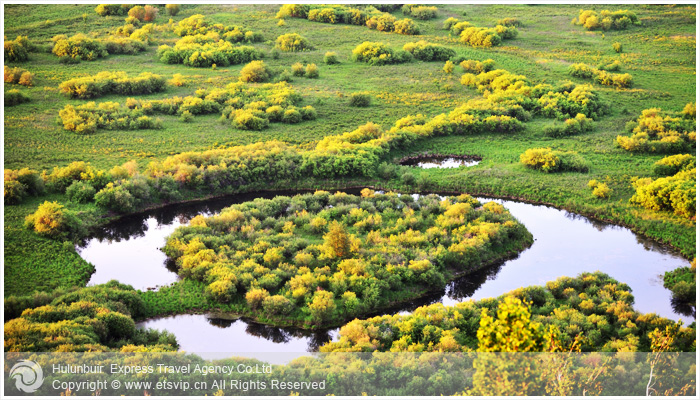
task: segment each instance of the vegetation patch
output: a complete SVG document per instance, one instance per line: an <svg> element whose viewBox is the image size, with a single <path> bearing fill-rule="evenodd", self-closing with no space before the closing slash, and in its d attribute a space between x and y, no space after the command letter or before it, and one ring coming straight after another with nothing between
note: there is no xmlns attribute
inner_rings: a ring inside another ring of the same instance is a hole
<svg viewBox="0 0 700 400"><path fill-rule="evenodd" d="M109 94L129 95L148 94L164 91L166 87L166 80L161 76L148 72L144 72L135 77L129 77L127 73L122 71L116 72L112 72L104 71L92 76L77 78L62 82L59 86L60 91L72 98L87 99L103 96Z"/></svg>
<svg viewBox="0 0 700 400"><path fill-rule="evenodd" d="M572 76L584 79L591 79L600 84L609 86L613 86L617 88L628 88L632 86L632 77L629 73L621 74L612 74L607 71L614 70L619 70L619 63L614 63L607 65L602 65L600 69L596 69L580 63L578 64L572 64L569 68L569 74Z"/></svg>
<svg viewBox="0 0 700 400"><path fill-rule="evenodd" d="M481 27L475 26L466 21L461 21L455 18L449 18L443 22L443 28L450 31L451 34L458 37L460 42L475 47L482 47L487 48L497 46L501 44L503 40L513 39L517 37L518 31L514 25L497 25L493 28Z"/></svg>
<svg viewBox="0 0 700 400"><path fill-rule="evenodd" d="M531 243L531 235L500 205L493 203L482 205L467 195L440 200L437 196L412 197L377 193L366 188L361 196L325 192L249 202L227 208L219 216L194 218L188 227L180 228L168 238L164 252L176 260L180 276L208 283L207 293L217 301L247 303L249 313L271 315L309 325L344 320L411 299L427 291L440 289L454 276L473 271Z"/></svg>
<svg viewBox="0 0 700 400"><path fill-rule="evenodd" d="M334 24L340 23L344 24L364 26L383 32L392 32L409 35L418 35L420 31L416 24L410 19L397 20L394 16L381 10L393 10L395 5L388 7L384 5L363 5L356 8L349 5L338 5L316 4L305 5L299 4L285 4L280 9L276 17L282 19L287 17L307 19L311 21ZM421 10L421 16L430 14L431 10ZM423 7L430 9L435 7Z"/></svg>
<svg viewBox="0 0 700 400"><path fill-rule="evenodd" d="M578 19L574 18L572 24L584 26L588 30L601 30L605 31L612 30L623 30L634 25L640 25L640 22L637 16L634 12L627 10L616 10L618 11L603 10L599 13L594 10L580 10Z"/></svg>
<svg viewBox="0 0 700 400"><path fill-rule="evenodd" d="M554 351L546 345L557 343L562 352L574 348L581 351L630 352L650 352L652 344L652 332L656 335L665 331L667 327L678 329L678 324L654 314L642 314L634 310L632 306L634 300L629 287L600 272L582 274L575 278L565 277L549 282L544 286L532 286L518 289L500 296L477 301L467 301L451 306L437 304L421 307L409 314L384 315L363 320L354 320L340 329L340 339L320 347L322 352L381 351L414 352L435 351ZM695 332L693 328L679 328L672 347L678 351L694 351ZM514 341L515 337L526 339Z"/></svg>
<svg viewBox="0 0 700 400"><path fill-rule="evenodd" d="M629 136L617 136L616 142L618 146L625 150L633 152L666 153L674 153L696 149L696 136L695 127L696 123L695 110L695 103L688 103L682 112L670 112L655 108L643 110L637 120L628 122L626 129L633 135Z"/></svg>
<svg viewBox="0 0 700 400"><path fill-rule="evenodd" d="M536 148L526 150L520 157L520 162L528 168L538 170L545 172L558 172L562 171L579 172L588 172L589 168L589 164L576 152L570 152L554 151L550 148Z"/></svg>
<svg viewBox="0 0 700 400"><path fill-rule="evenodd" d="M408 62L412 60L412 54L405 50L396 51L383 43L377 42L364 42L352 50L352 60L358 62L364 62L373 65L377 65L398 64Z"/></svg>
<svg viewBox="0 0 700 400"><path fill-rule="evenodd" d="M669 211L681 216L694 219L696 214L696 168L689 165L687 169L670 176L656 179L648 178L633 178L632 182L632 186L635 190L635 194L630 198L630 203L637 204L649 209L659 211Z"/></svg>

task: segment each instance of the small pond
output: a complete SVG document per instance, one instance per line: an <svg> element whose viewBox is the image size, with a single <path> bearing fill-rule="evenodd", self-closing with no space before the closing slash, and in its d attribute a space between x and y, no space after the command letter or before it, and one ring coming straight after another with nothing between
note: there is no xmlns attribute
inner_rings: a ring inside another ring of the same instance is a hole
<svg viewBox="0 0 700 400"><path fill-rule="evenodd" d="M682 319L687 325L694 320L694 312L674 305L671 300L671 293L663 287L661 275L666 271L688 264L676 251L635 234L626 228L604 223L551 207L498 199L478 198L483 202L492 200L504 205L534 236L534 244L515 258L483 269L479 272L461 278L449 284L442 293L437 293L394 311L407 312L421 305L439 302L449 305L468 299L495 297L522 286L541 285L562 276L575 276L582 272L602 271L629 285L635 298L635 309L645 313L653 312L674 320ZM160 249L171 232L198 214L211 215L232 204L260 197L272 198L276 195L290 195L294 193L254 193L201 202L165 207L155 211L128 217L106 226L77 250L97 268L89 284L94 285L115 279L143 290L173 283L179 279ZM242 320L200 315L181 315L154 319L139 323L141 327L165 329L175 334L183 350L193 352L310 352L337 335L337 330L314 332L280 329Z"/></svg>
<svg viewBox="0 0 700 400"><path fill-rule="evenodd" d="M404 158L399 161L399 165L412 166L426 169L431 168L447 168L470 167L480 164L481 158L476 156L452 156L430 155L420 155L418 156L413 156Z"/></svg>

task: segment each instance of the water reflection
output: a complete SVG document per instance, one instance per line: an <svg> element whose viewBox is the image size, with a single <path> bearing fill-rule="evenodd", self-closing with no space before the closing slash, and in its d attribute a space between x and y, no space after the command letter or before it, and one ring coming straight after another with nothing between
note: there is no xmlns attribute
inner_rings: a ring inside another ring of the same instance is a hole
<svg viewBox="0 0 700 400"><path fill-rule="evenodd" d="M421 168L447 168L470 167L480 164L481 158L474 156L448 156L430 155L428 156L414 156L405 158L399 161L399 165L414 166Z"/></svg>
<svg viewBox="0 0 700 400"><path fill-rule="evenodd" d="M168 331L175 334L182 350L198 353L204 353L234 350L257 353L292 352L317 352L320 346L337 338L338 329L315 331L310 331L292 328L279 328L261 324L251 321L213 314L211 315L182 315L159 318L145 321L136 325L141 328L151 328Z"/></svg>
<svg viewBox="0 0 700 400"><path fill-rule="evenodd" d="M635 300L634 308L644 313L654 312L674 320L682 319L687 325L695 319L695 308L676 301L669 301L670 292L664 288L660 278L664 272L689 263L671 248L638 236L629 230L551 207L498 199L480 198L482 202L495 201L504 205L534 235L534 244L514 258L457 279L442 290L431 293L416 301L377 314L409 312L420 306L440 302L449 305L469 299L496 297L522 286L541 285L562 276L575 276L583 272L602 271L631 287ZM295 193L254 193L243 196L235 196L196 203L168 207L123 219L102 229L79 250L82 256L97 267L89 284L96 284L115 279L143 290L174 282L178 279L174 267L160 250L169 234L196 215L211 215L230 205L260 197L270 198L276 195L291 195ZM333 338L337 331L317 332L276 328L238 319L224 318L220 316L180 315L145 322L139 325L169 330L177 336L183 350L200 352L221 351L305 352L312 351Z"/></svg>

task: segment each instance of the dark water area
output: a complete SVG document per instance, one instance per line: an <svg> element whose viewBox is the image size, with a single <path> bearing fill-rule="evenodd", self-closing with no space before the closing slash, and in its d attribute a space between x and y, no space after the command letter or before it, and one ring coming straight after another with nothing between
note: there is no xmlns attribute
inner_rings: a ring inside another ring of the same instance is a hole
<svg viewBox="0 0 700 400"><path fill-rule="evenodd" d="M430 168L448 168L469 167L477 165L480 163L481 159L473 156L415 156L402 159L399 163L400 165L411 166L427 169Z"/></svg>
<svg viewBox="0 0 700 400"><path fill-rule="evenodd" d="M663 288L662 273L689 264L677 251L637 235L626 228L593 220L573 213L551 207L498 199L479 198L481 202L494 201L502 204L534 235L534 244L514 258L488 267L449 283L444 291L382 313L408 312L420 306L440 302L449 306L468 299L496 297L519 287L544 284L561 276L575 276L583 272L601 271L630 286L635 299L634 308L644 313L652 312L674 320L682 319L686 326L693 321L695 310L672 300L671 292ZM79 254L97 268L88 285L100 284L115 279L141 290L153 289L176 282L178 277L161 249L167 236L197 215L211 215L230 205L260 197L271 198L277 195L292 195L296 193L264 192L165 207L157 210L124 218L103 228L78 248ZM337 329L325 331L310 331L276 328L241 319L211 315L180 315L153 319L137 324L145 328L165 329L175 334L183 350L190 352L314 352L322 344L337 337Z"/></svg>

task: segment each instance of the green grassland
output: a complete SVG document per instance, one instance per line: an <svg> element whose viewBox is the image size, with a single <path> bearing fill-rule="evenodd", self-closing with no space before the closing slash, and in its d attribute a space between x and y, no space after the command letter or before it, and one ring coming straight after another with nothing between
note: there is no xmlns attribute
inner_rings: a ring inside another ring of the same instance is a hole
<svg viewBox="0 0 700 400"><path fill-rule="evenodd" d="M392 153L387 161L422 152L479 155L484 159L476 168L426 171L405 167L401 170L415 175L418 183L408 186L399 179L357 178L321 182L309 179L290 184L280 182L279 189L309 188L378 187L408 191L449 191L509 197L548 204L631 227L635 231L678 248L689 260L695 256L695 221L630 205L628 201L634 192L629 178L653 176L653 163L663 155L634 154L615 147L614 138L624 132L624 125L649 107L680 111L686 103L695 102L695 6L592 6L586 8L630 9L638 15L642 24L622 31L589 31L571 23L582 5L450 5L440 6L438 19L417 22L422 35L412 36L385 33L358 26L325 24L287 17L285 26L278 26L275 15L280 5L186 5L174 19L175 23L193 14L204 14L212 21L243 26L264 35L265 41L254 46L265 53L265 63L276 70L289 69L295 62L318 64L321 73L318 79L295 77L292 86L303 98L302 105L311 105L318 111L318 119L294 125L274 124L260 132L240 130L218 122L219 114L198 116L190 123L180 122L176 116L163 116L164 130L101 131L85 136L65 130L55 119L66 104L80 105L85 101L68 99L57 90L61 81L105 71L125 71L132 75L148 70L170 79L173 74L183 74L188 84L183 87L168 86L166 92L136 97L150 99L192 95L199 88L222 88L238 79L242 65L212 69L163 64L156 59L156 45L137 55L118 55L73 65L60 64L57 57L49 53L31 53L29 62L6 64L23 67L36 75L33 87L20 89L33 99L28 103L5 108L5 168L51 169L75 161L87 161L104 170L134 159L143 169L149 162L187 151L201 151L276 139L311 149L321 138L350 131L370 121L388 128L397 120L409 114L438 115L482 94L460 83L461 67L449 76L442 71L443 62L414 62L376 67L350 61L351 50L364 41L384 42L395 49L419 39L450 46L460 55L476 60L494 59L497 67L526 76L531 82L555 84L564 80L587 83L566 74L570 63L594 65L620 60L623 72L633 75L635 84L626 90L594 85L605 101L610 102L612 113L600 119L592 132L562 139L545 138L541 129L553 121L536 116L521 133L438 137L419 141L410 148ZM5 207L5 295L22 294L63 286L84 285L93 269L75 251L72 243L41 238L23 227L23 219L45 200L68 202L64 196L53 194ZM5 7L5 33L8 38L26 34L33 42L48 44L53 35L83 33L102 37L124 23L124 17L96 15L93 5L14 5ZM442 29L442 21L450 16L469 21L478 26L494 26L499 18L515 17L524 23L517 38L488 49L468 47ZM578 152L592 165L588 173L543 173L526 169L519 162L519 154L535 146ZM276 37L284 33L300 33L316 48L310 52L271 54ZM605 182L614 190L611 199L595 199L586 185L591 178ZM353 108L347 103L350 93L365 92L374 97L370 108ZM156 43L173 45L178 37L170 31L155 34ZM325 52L336 51L341 62L335 66L322 63ZM69 206L95 218L94 205ZM127 96L110 95L94 100L124 102ZM624 50L620 55L611 48L614 42L622 43ZM156 23L169 22L163 10ZM5 91L16 87L5 83Z"/></svg>

